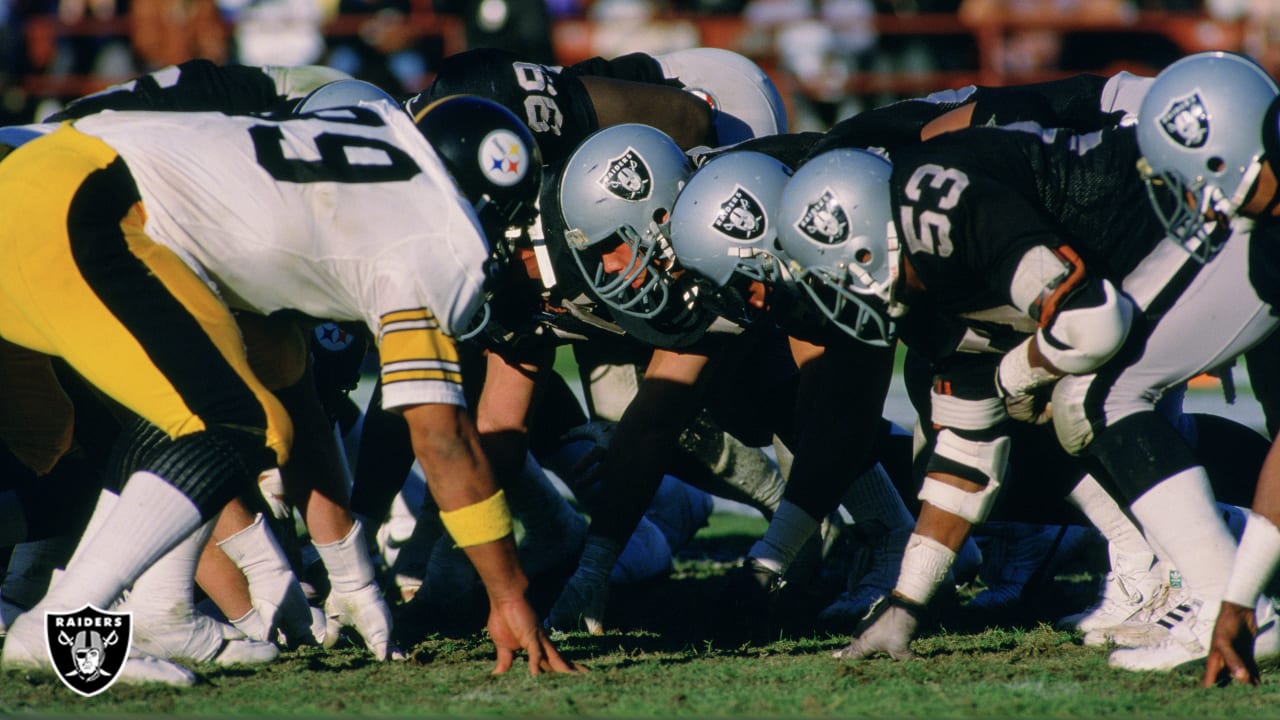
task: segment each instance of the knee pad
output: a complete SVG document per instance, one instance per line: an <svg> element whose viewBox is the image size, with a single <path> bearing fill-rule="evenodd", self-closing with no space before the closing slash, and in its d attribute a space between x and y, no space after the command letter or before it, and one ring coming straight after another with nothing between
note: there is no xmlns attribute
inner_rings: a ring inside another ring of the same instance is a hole
<svg viewBox="0 0 1280 720"><path fill-rule="evenodd" d="M252 490L259 474L274 465L275 453L266 446L262 435L237 429L216 426L205 430L158 443L154 451L147 454L135 469L150 472L162 478L187 495L200 511L202 519L208 520L236 496Z"/></svg>
<svg viewBox="0 0 1280 720"><path fill-rule="evenodd" d="M1008 463L1010 440L1007 436L990 441L982 441L964 438L948 428L939 432L930 469L957 475L973 482L983 484L984 488L977 492L968 492L930 477L924 479L918 498L975 524L981 522L987 517L999 491Z"/></svg>
<svg viewBox="0 0 1280 720"><path fill-rule="evenodd" d="M135 416L133 420L122 429L108 459L104 481L105 488L118 494L129 476L143 467L146 458L163 446L172 441L166 433L154 424Z"/></svg>
<svg viewBox="0 0 1280 720"><path fill-rule="evenodd" d="M1000 424L1008 419L1003 402L1000 398L994 397L978 399L967 399L948 394L940 393L936 388L931 391L930 421L933 425L971 431L983 431Z"/></svg>
<svg viewBox="0 0 1280 720"><path fill-rule="evenodd" d="M1094 425L1086 410L1085 401L1089 387L1096 376L1092 375L1066 376L1058 381L1053 390L1051 398L1052 414L1052 423L1060 445L1071 455L1078 455L1093 442L1095 430Z"/></svg>

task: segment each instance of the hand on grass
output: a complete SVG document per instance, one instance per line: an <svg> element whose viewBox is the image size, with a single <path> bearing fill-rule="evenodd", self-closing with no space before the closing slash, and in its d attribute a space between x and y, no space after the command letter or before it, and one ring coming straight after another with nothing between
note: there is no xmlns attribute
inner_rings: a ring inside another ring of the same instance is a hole
<svg viewBox="0 0 1280 720"><path fill-rule="evenodd" d="M1226 686L1233 681L1257 686L1259 682L1259 672L1253 653L1254 639L1258 631L1254 609L1223 601L1214 628L1206 669L1202 683L1203 687Z"/></svg>
<svg viewBox="0 0 1280 720"><path fill-rule="evenodd" d="M530 675L537 675L543 672L572 673L586 670L582 666L564 661L538 623L534 612L523 597L510 600L491 602L491 610L488 622L488 630L497 650L497 661L493 674L503 674L512 667L517 652L522 650L528 655Z"/></svg>

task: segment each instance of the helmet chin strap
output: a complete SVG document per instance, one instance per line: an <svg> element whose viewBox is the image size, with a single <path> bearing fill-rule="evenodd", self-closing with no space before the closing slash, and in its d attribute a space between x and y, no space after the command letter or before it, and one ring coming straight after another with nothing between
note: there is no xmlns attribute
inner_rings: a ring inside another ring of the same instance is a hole
<svg viewBox="0 0 1280 720"><path fill-rule="evenodd" d="M541 218L540 216L529 228L529 234L542 285L546 289L552 289L557 283L557 278L545 239Z"/></svg>
<svg viewBox="0 0 1280 720"><path fill-rule="evenodd" d="M1229 214L1233 214L1249 200L1251 195L1256 189L1263 162L1261 154L1255 155L1242 177L1240 184L1235 193L1229 200ZM1274 207L1275 200L1274 196L1268 210Z"/></svg>

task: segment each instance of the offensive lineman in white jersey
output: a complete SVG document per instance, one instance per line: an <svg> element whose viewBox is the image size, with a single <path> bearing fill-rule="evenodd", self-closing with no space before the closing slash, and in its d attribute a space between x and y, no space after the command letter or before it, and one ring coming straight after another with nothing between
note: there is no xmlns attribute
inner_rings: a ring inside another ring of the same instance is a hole
<svg viewBox="0 0 1280 720"><path fill-rule="evenodd" d="M0 168L0 185L9 191L0 242L9 263L0 275L0 337L41 352L62 357L95 386L166 432L172 441L140 461L111 513L84 539L62 582L11 627L2 658L8 666L45 666L42 612L108 606L151 562L208 521L262 469L287 460L292 430L287 414L250 372L230 308L264 314L288 309L315 318L364 321L379 341L385 406L403 412L447 529L476 565L491 597L489 630L498 648L497 673L509 669L518 650L528 652L531 671L571 671L541 631L523 594L526 582L515 558L505 500L495 486L464 405L453 337L479 308L488 254L484 230L508 225L531 207L538 185L536 145L518 119L489 102L469 99L425 110L412 120L388 102L291 119L228 117L220 114L108 113L80 120L11 153ZM487 178L488 192L464 197L450 176ZM425 139L454 144L466 135L465 150L442 159Z"/></svg>

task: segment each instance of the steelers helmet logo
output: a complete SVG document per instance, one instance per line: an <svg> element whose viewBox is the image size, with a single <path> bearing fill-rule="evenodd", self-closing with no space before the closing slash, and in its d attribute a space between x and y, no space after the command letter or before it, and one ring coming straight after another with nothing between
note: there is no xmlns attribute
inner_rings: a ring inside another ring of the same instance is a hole
<svg viewBox="0 0 1280 720"><path fill-rule="evenodd" d="M634 148L629 146L624 153L609 160L605 173L599 179L599 183L608 193L627 201L638 202L648 198L652 190L652 174L644 159Z"/></svg>
<svg viewBox="0 0 1280 720"><path fill-rule="evenodd" d="M1188 95L1173 101L1158 120L1165 132L1173 141L1184 147L1191 149L1199 148L1205 145L1209 132L1209 122L1208 113L1197 89Z"/></svg>
<svg viewBox="0 0 1280 720"><path fill-rule="evenodd" d="M512 186L521 181L529 171L530 155L529 150L518 136L509 130L499 129L489 133L480 144L479 155L479 163L482 171L491 183L501 186Z"/></svg>
<svg viewBox="0 0 1280 720"><path fill-rule="evenodd" d="M711 223L711 227L735 240L742 241L749 241L760 237L765 231L767 219L758 200L745 189L738 185L727 199L720 203L720 209Z"/></svg>
<svg viewBox="0 0 1280 720"><path fill-rule="evenodd" d="M325 349L332 352L337 352L347 349L354 341L356 337L335 322L326 322L317 326L314 330L316 342Z"/></svg>
<svg viewBox="0 0 1280 720"><path fill-rule="evenodd" d="M848 239L849 229L848 217L830 188L826 188L821 196L807 205L802 217L795 223L795 227L804 235L819 243L830 245L841 243Z"/></svg>

